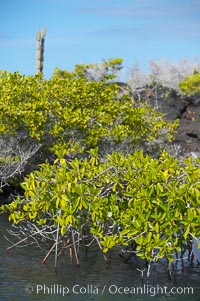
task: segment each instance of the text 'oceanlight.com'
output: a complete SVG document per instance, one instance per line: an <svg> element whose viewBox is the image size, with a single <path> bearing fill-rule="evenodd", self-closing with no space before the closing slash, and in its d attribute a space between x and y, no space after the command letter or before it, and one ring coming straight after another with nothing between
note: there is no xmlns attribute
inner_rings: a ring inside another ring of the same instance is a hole
<svg viewBox="0 0 200 301"><path fill-rule="evenodd" d="M91 284L84 285L76 284L70 287L59 284L53 284L49 285L43 284L38 284L34 286L30 285L25 286L25 291L30 294L33 292L38 295L52 295L56 296L77 295L101 295L105 294L116 295L147 295L151 296L162 295L193 295L194 291L193 287L172 287L156 285L157 286L145 285L136 287L134 286L122 286L114 284L106 285L100 287L95 285Z"/></svg>

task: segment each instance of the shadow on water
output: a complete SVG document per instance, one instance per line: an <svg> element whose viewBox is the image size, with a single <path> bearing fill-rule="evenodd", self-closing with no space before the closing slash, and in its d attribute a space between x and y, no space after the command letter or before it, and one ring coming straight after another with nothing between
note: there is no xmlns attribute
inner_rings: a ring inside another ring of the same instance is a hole
<svg viewBox="0 0 200 301"><path fill-rule="evenodd" d="M72 301L76 300L85 301L116 301L135 300L140 301L144 300L169 301L199 301L200 289L200 267L195 265L186 265L184 273L181 272L181 266L178 265L176 269L176 277L169 283L167 273L166 262L162 262L153 266L149 279L146 279L146 271L144 271L144 278L141 277L142 273L138 270L143 270L144 264L137 258L132 258L128 263L124 263L124 258L120 257L118 251L113 251L111 264L107 265L103 258L102 254L95 249L91 248L86 258L85 253L84 247L80 253L81 267L77 269L75 262L71 265L67 254L59 258L57 270L54 269L54 260L53 256L48 259L46 265L42 265L41 261L44 255L40 250L33 247L21 248L14 248L8 251L5 249L10 245L3 235L9 225L6 216L0 216L0 301L23 301L27 300L34 301L40 300L42 301L67 300ZM172 288L178 292L175 294L169 293ZM193 294L187 290L186 288L193 288Z"/></svg>

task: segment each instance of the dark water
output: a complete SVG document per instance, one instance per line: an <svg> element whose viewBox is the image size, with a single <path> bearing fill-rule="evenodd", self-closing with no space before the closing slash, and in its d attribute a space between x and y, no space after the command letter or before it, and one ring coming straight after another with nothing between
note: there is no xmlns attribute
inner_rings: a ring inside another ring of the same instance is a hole
<svg viewBox="0 0 200 301"><path fill-rule="evenodd" d="M186 301L200 301L200 268L195 264L192 266L187 265L183 274L180 267L177 267L176 278L169 282L165 262L154 265L149 279L147 280L144 272L144 279L141 278L141 272L136 269L142 269L141 263L135 259L128 264L124 263L124 259L119 256L117 250L113 253L112 264L107 266L101 254L92 248L86 259L84 251L81 255L81 267L77 268L75 264L70 264L67 255L59 259L57 271L55 272L53 258L49 258L46 265L41 265L41 260L44 255L41 251L32 247L22 248L17 248L7 251L6 248L11 244L2 237L9 225L5 216L0 216L0 301L15 301L36 300L49 301L73 300L118 301L133 300L142 301L140 300L173 301L177 300ZM187 288L190 288L189 294Z"/></svg>

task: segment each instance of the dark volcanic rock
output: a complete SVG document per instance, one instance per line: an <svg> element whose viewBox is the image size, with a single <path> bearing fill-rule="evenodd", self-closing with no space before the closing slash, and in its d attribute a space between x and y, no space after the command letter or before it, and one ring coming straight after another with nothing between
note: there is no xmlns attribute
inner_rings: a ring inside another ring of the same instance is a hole
<svg viewBox="0 0 200 301"><path fill-rule="evenodd" d="M149 99L149 103L157 108L157 110L165 114L165 118L170 121L174 120L178 118L180 119L183 113L186 109L188 104L188 100L183 98L174 91L169 91L171 92L163 92L154 93Z"/></svg>
<svg viewBox="0 0 200 301"><path fill-rule="evenodd" d="M148 88L144 89L140 94L140 99L145 100L151 105L155 107L159 112L165 113L165 119L169 121L173 121L178 118L180 121L179 127L175 136L175 140L174 142L181 146L181 148L184 152L188 154L192 152L199 153L200 155L200 93L193 96L185 96L180 94L173 90L165 88L160 87L156 89ZM138 93L134 98L138 99Z"/></svg>
<svg viewBox="0 0 200 301"><path fill-rule="evenodd" d="M182 148L183 148L189 152L200 152L200 120L188 120L184 118L181 118L179 127L177 133L175 137L175 141L180 144Z"/></svg>

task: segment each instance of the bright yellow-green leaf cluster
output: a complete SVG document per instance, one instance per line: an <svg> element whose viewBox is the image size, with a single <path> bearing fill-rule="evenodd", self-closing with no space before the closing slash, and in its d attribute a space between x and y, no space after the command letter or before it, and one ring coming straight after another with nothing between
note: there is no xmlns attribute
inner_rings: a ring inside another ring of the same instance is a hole
<svg viewBox="0 0 200 301"><path fill-rule="evenodd" d="M194 74L189 76L183 81L179 84L180 87L183 93L187 94L191 94L192 95L196 93L200 92L200 73L196 73Z"/></svg>
<svg viewBox="0 0 200 301"><path fill-rule="evenodd" d="M142 143L160 138L165 139L172 139L175 130L177 126L176 122L171 124L163 120L161 114L155 111L152 107L137 103L128 95L119 96L120 91L119 86L113 83L108 84L103 80L99 82L89 82L86 78L81 78L75 73L66 72L62 74L56 72L50 80L44 80L41 75L31 76L20 75L17 71L14 74L3 71L0 74L0 135L7 134L12 135L24 130L31 139L35 139L47 147L53 152L57 152L63 144L69 154L82 152L92 147L98 146L101 150L110 148L120 145L128 145L132 150Z"/></svg>
<svg viewBox="0 0 200 301"><path fill-rule="evenodd" d="M199 180L200 174L200 160L193 161L189 158L181 163L169 156L167 152L163 152L158 159L153 159L140 151L136 151L132 154L125 156L119 153L114 153L107 155L104 162L98 158L98 149L90 151L89 159L80 160L76 159L69 161L63 158L57 158L53 165L46 163L41 165L40 169L30 174L22 184L25 194L25 199L18 198L12 204L3 206L2 210L11 212L10 218L16 223L22 220L30 220L40 225L49 221L60 225L60 235L66 235L70 225L80 233L85 232L91 239L98 238L105 252L119 245L126 246L133 242L137 245L137 255L148 260L157 260L166 256L171 261L175 252L185 248L186 244L194 238L200 236L200 184Z"/></svg>
<svg viewBox="0 0 200 301"><path fill-rule="evenodd" d="M99 81L93 81L89 80L81 74L85 67L80 67L72 73L57 69L50 80L43 79L42 75L29 76L0 71L0 136L12 138L20 134L24 139L23 143L33 142L40 145L43 153L47 153L46 162L37 167L37 170L29 174L21 185L24 191L24 197L19 197L10 204L1 207L2 212L9 211L12 222L30 221L40 226L50 223L58 230L61 237L69 235L68 229L76 229L77 233L87 232L88 238L96 239L105 252L118 245L127 246L132 242L136 242L138 255L143 258L156 260L165 256L169 259L175 249L183 245L190 235L200 235L197 225L199 223L199 167L189 160L181 165L164 151L160 158L154 159L144 154L139 148L146 147L156 141L160 143L172 139L178 122L170 123L164 120L162 115L146 104L137 102L128 94L121 93L119 85L113 82L107 82L111 78L104 77ZM121 64L120 58L103 63L104 68L109 72L119 68ZM0 163L5 164L13 159L9 153L9 160L3 157ZM18 156L14 156L15 163Z"/></svg>

